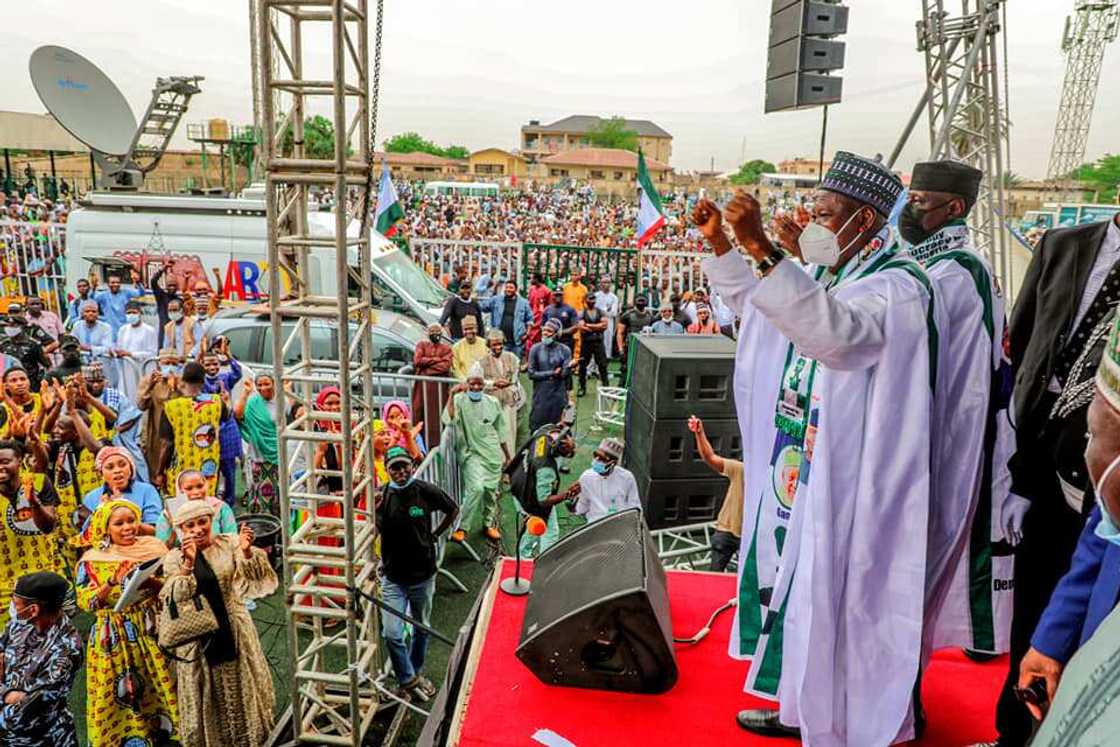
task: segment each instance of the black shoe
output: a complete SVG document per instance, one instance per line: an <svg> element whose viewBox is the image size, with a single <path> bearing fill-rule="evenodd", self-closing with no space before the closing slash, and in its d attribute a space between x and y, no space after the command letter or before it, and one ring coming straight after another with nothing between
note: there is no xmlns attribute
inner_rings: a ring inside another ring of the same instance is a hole
<svg viewBox="0 0 1120 747"><path fill-rule="evenodd" d="M799 728L783 725L779 719L779 714L778 710L762 709L747 709L739 712L736 718L738 725L745 730L764 736L800 738L801 734Z"/></svg>
<svg viewBox="0 0 1120 747"><path fill-rule="evenodd" d="M583 397L587 394L586 389L579 389L577 393L577 397Z"/></svg>
<svg viewBox="0 0 1120 747"><path fill-rule="evenodd" d="M969 659L975 662L982 663L990 661L998 657L999 655L991 653L977 651L969 649L962 649L963 654Z"/></svg>

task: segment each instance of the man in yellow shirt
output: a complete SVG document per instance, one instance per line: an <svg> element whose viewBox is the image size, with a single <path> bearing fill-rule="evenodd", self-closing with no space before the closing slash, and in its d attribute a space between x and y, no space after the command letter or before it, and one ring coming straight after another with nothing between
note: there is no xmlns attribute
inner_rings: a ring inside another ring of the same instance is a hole
<svg viewBox="0 0 1120 747"><path fill-rule="evenodd" d="M462 319L461 325L463 337L452 346L452 375L461 381L466 381L467 373L475 363L483 359L488 353L488 349L484 340L478 336L478 324L475 317L467 316Z"/></svg>
<svg viewBox="0 0 1120 747"><path fill-rule="evenodd" d="M716 520L716 527L711 539L711 572L724 572L740 545L743 505L743 462L722 457L715 453L706 435L702 420L692 415L688 422L688 428L694 435L697 452L709 467L729 479L730 483L721 508Z"/></svg>
<svg viewBox="0 0 1120 747"><path fill-rule="evenodd" d="M583 283L583 270L575 269L570 281L562 287L563 304L573 308L578 318L586 308L586 300L588 293L588 289ZM582 334L577 330L573 334L572 355L575 360L579 359L581 352Z"/></svg>

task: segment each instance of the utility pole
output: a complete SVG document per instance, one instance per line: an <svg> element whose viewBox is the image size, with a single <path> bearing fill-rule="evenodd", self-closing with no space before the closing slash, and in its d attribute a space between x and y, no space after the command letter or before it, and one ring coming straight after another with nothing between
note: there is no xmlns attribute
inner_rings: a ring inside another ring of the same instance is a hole
<svg viewBox="0 0 1120 747"><path fill-rule="evenodd" d="M1108 44L1116 39L1120 22L1120 7L1115 0L1077 0L1073 15L1067 17L1061 44L1061 48L1067 62L1046 181L1066 199L1077 191L1072 174L1083 162L1094 109L1105 50Z"/></svg>

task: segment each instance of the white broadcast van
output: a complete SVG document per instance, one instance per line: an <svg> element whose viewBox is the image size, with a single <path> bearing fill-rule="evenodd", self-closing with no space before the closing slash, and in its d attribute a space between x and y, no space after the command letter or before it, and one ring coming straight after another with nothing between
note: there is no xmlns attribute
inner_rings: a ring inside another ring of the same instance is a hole
<svg viewBox="0 0 1120 747"><path fill-rule="evenodd" d="M130 265L139 270L145 283L170 258L180 288L194 288L200 279L229 302L258 302L268 295L266 220L264 199L112 192L90 192L69 216L66 227L67 287L73 289L77 280L95 271L101 277ZM430 277L391 241L371 229L371 247L374 285L382 307L406 314L425 324L438 320L449 293ZM329 251L317 250L311 253L312 292L317 295L338 295L333 258ZM313 235L328 237L334 233L335 216L328 212L310 212L308 217ZM359 224L352 220L347 231L356 236Z"/></svg>

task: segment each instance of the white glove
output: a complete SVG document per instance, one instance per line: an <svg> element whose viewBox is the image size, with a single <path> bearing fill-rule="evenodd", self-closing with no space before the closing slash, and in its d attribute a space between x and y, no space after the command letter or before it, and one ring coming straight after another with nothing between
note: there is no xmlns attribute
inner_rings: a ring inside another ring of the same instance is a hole
<svg viewBox="0 0 1120 747"><path fill-rule="evenodd" d="M1010 493L1003 507L1004 532L1005 538L1012 547L1016 546L1022 541L1022 528L1025 515L1030 506L1030 501L1013 493Z"/></svg>

